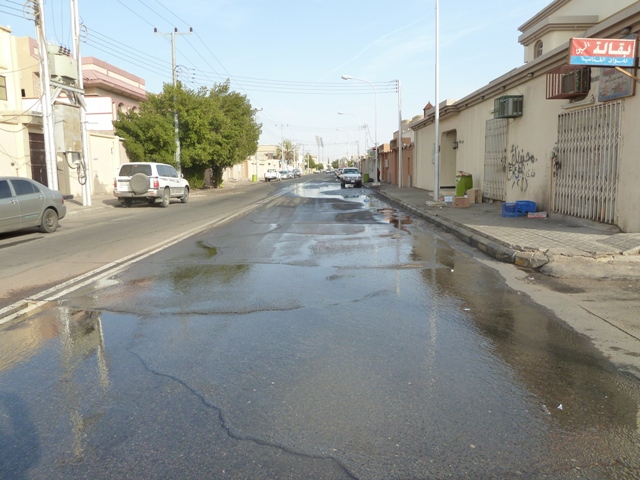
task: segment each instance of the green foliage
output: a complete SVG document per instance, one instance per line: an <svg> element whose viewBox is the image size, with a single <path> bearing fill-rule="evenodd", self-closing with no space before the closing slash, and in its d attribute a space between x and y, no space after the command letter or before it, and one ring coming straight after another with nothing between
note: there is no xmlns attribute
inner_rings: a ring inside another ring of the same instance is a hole
<svg viewBox="0 0 640 480"><path fill-rule="evenodd" d="M335 169L339 168L339 162L338 160L334 160L331 164L332 168Z"/></svg>
<svg viewBox="0 0 640 480"><path fill-rule="evenodd" d="M310 153L306 153L304 157L305 166L306 164L310 168L308 169L313 170L317 168L317 165L313 158L313 157Z"/></svg>
<svg viewBox="0 0 640 480"><path fill-rule="evenodd" d="M180 83L175 87L165 83L162 94L148 94L146 101L141 103L139 112L127 114L114 123L116 135L124 137L124 145L131 161L157 161L175 165L174 158L176 149L174 125L174 110L178 112L181 161L182 172L195 186L203 184L205 170L211 167L216 185L220 185L224 169L243 162L245 158L257 152L261 126L255 121L255 113L246 97L230 90L229 82L215 85L209 89L203 87L198 90L185 89Z"/></svg>
<svg viewBox="0 0 640 480"><path fill-rule="evenodd" d="M279 160L283 158L283 150L284 152L284 157L285 161L290 162L294 161L297 146L293 142L292 140L288 139L284 139L282 143L276 147L276 156Z"/></svg>

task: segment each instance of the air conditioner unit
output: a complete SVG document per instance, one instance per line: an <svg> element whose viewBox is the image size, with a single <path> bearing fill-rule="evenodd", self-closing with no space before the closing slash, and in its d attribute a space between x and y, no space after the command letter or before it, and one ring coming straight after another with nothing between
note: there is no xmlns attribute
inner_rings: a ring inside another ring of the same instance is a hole
<svg viewBox="0 0 640 480"><path fill-rule="evenodd" d="M523 115L523 95L505 95L494 100L494 118L515 118Z"/></svg>

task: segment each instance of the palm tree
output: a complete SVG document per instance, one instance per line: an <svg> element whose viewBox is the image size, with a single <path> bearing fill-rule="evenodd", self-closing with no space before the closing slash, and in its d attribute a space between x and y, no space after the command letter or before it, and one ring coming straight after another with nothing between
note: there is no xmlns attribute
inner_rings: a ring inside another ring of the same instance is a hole
<svg viewBox="0 0 640 480"><path fill-rule="evenodd" d="M286 164L290 163L294 160L296 147L290 139L284 139L282 143L277 146L276 152L277 158L282 159L284 158Z"/></svg>

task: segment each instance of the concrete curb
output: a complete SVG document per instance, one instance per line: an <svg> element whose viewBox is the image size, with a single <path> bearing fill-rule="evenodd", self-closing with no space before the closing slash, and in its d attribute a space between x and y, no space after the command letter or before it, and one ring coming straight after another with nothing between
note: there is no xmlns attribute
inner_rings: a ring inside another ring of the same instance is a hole
<svg viewBox="0 0 640 480"><path fill-rule="evenodd" d="M452 234L471 246L500 261L514 264L518 266L536 269L542 267L553 260L543 252L537 252L517 250L497 240L475 231L455 222L421 210L394 198L390 197L379 191L373 191L388 200L390 203L394 203L435 225Z"/></svg>

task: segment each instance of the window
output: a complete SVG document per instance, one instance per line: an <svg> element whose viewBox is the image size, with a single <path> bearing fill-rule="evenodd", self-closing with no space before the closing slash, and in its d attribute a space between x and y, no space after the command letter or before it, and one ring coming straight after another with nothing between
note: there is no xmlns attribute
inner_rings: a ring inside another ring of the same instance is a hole
<svg viewBox="0 0 640 480"><path fill-rule="evenodd" d="M26 180L11 180L12 183L17 196L33 194L34 193L38 193L39 191L34 184Z"/></svg>
<svg viewBox="0 0 640 480"><path fill-rule="evenodd" d="M540 57L543 53L543 44L542 40L539 40L535 43L534 48L534 58L536 58Z"/></svg>
<svg viewBox="0 0 640 480"><path fill-rule="evenodd" d="M12 193L9 184L7 180L1 180L0 183L0 199L10 198L12 197Z"/></svg>
<svg viewBox="0 0 640 480"><path fill-rule="evenodd" d="M4 76L0 76L0 100L8 100L7 96L6 79Z"/></svg>
<svg viewBox="0 0 640 480"><path fill-rule="evenodd" d="M142 173L150 177L152 173L151 170L151 165L149 164L142 165L136 164L126 164L121 167L119 175L122 176L132 176L137 173Z"/></svg>

